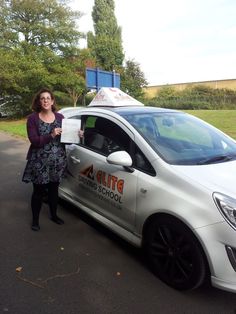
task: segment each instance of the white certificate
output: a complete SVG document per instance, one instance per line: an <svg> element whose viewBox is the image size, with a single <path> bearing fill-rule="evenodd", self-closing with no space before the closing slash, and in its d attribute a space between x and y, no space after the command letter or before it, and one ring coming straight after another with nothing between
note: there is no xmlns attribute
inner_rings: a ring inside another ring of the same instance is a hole
<svg viewBox="0 0 236 314"><path fill-rule="evenodd" d="M62 125L61 142L64 143L79 143L80 141L79 134L78 134L81 127L81 120L79 119L68 119L64 118L62 121Z"/></svg>

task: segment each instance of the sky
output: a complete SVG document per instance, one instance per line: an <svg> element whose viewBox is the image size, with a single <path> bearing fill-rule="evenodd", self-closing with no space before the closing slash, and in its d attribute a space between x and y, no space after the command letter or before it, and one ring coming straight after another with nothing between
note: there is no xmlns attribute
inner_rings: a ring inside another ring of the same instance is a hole
<svg viewBox="0 0 236 314"><path fill-rule="evenodd" d="M132 60L138 63L147 81L150 86L180 83L230 79L236 79L236 0L129 0L114 0L115 4L115 14L118 25L122 30L122 42L126 60ZM78 21L79 30L84 32L93 31L92 10L94 4L94 0L72 0L71 7L84 13L83 17ZM81 42L81 47L86 45L85 42Z"/></svg>

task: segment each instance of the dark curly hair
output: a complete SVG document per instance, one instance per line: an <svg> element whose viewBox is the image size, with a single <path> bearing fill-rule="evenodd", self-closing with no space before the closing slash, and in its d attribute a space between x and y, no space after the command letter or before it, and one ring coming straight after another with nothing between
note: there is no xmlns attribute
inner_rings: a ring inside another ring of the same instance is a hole
<svg viewBox="0 0 236 314"><path fill-rule="evenodd" d="M35 96L34 96L32 104L32 110L36 112L40 112L41 110L40 98L41 94L46 92L50 94L52 100L54 101L52 107L52 111L55 112L57 110L56 105L56 100L54 95L52 91L46 88L41 89Z"/></svg>

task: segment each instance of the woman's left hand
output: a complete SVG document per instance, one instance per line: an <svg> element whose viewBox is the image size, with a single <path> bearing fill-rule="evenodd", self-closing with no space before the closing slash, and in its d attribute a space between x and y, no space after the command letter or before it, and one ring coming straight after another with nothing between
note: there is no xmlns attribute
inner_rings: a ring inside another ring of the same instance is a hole
<svg viewBox="0 0 236 314"><path fill-rule="evenodd" d="M62 129L60 128L55 128L55 130L54 128L51 134L51 135L53 138L57 136L61 135L62 131Z"/></svg>
<svg viewBox="0 0 236 314"><path fill-rule="evenodd" d="M79 130L78 132L78 136L81 138L85 137L84 136L84 131L83 130Z"/></svg>

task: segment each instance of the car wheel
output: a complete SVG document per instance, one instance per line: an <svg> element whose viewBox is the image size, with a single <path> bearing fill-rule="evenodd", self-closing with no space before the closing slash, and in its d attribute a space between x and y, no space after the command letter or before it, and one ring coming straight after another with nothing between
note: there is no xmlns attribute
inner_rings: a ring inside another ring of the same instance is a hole
<svg viewBox="0 0 236 314"><path fill-rule="evenodd" d="M146 244L145 246L148 259L153 272L164 282L175 289L182 290L190 290L199 287L204 281L206 277L206 273L207 269L204 254L198 241L189 228L181 222L173 217L163 216L159 216L152 221L147 230L146 237Z"/></svg>

